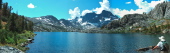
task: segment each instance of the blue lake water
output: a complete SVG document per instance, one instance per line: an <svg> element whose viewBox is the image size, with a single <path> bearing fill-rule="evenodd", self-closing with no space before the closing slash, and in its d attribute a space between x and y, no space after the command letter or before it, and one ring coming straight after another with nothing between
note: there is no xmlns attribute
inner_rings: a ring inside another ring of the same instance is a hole
<svg viewBox="0 0 170 53"><path fill-rule="evenodd" d="M37 34L34 38L35 40L33 41L34 43L29 44L27 47L31 48L25 52L28 53L139 53L141 52L136 51L136 49L142 48L155 45L160 41L158 38L158 37L162 35L148 35L135 33L131 34L111 34L93 33L88 33L70 32L34 32ZM170 43L170 36L168 35L164 35L166 40ZM155 53L156 51L149 50L141 53L145 53L149 53L153 52Z"/></svg>

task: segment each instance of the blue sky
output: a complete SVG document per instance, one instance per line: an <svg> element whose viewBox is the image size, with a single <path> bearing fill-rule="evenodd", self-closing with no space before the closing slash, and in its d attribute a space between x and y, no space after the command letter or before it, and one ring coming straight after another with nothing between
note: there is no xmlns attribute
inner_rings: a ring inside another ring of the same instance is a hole
<svg viewBox="0 0 170 53"><path fill-rule="evenodd" d="M18 12L19 15L23 15L29 17L38 17L48 15L52 15L58 18L59 19L63 19L61 18L68 19L74 19L75 17L79 17L85 15L86 13L97 12L95 13L100 14L102 10L106 10L112 12L114 14L120 16L118 17L123 17L123 15L127 14L140 13L147 12L154 8L155 5L161 2L166 1L164 0L3 0L3 2L8 2L9 5L13 7L13 12Z"/></svg>

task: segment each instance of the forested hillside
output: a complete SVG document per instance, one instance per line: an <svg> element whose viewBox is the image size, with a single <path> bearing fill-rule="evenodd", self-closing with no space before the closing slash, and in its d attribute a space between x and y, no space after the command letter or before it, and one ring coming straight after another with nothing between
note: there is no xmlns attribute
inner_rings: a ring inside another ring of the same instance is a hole
<svg viewBox="0 0 170 53"><path fill-rule="evenodd" d="M22 15L18 15L17 12L12 12L12 8L13 10L12 6L8 6L8 3L7 2L5 3L2 2L2 0L0 0L0 45L4 45L8 44L13 45L20 45L20 43L27 41L26 39L32 34L33 28L33 22L30 21L25 19L26 18Z"/></svg>

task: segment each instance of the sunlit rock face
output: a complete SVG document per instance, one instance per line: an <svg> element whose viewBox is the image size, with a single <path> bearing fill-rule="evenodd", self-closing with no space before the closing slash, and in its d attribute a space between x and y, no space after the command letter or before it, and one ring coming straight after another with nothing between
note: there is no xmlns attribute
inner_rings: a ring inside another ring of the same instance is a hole
<svg viewBox="0 0 170 53"><path fill-rule="evenodd" d="M161 3L157 5L156 5L154 9L150 11L148 15L149 15L153 18L158 19L165 18L166 19L170 19L170 14L169 16L170 12L170 2L164 2L162 3Z"/></svg>

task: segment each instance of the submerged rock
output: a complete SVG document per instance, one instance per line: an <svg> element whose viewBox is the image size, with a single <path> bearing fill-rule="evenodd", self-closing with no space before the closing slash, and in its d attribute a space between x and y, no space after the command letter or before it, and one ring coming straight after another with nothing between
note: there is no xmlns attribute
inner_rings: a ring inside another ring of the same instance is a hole
<svg viewBox="0 0 170 53"><path fill-rule="evenodd" d="M150 46L148 47L137 49L137 51L146 51L155 47L156 46Z"/></svg>
<svg viewBox="0 0 170 53"><path fill-rule="evenodd" d="M0 46L0 53L25 53L20 50L9 46L8 46Z"/></svg>

